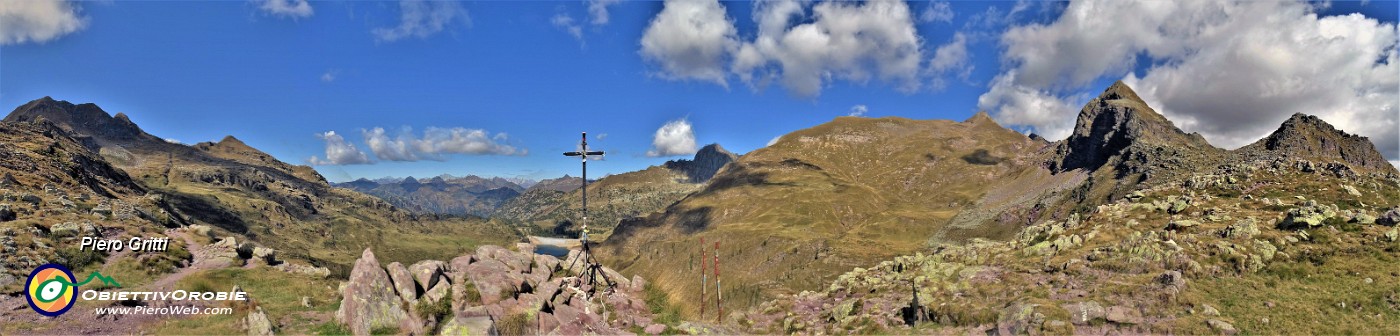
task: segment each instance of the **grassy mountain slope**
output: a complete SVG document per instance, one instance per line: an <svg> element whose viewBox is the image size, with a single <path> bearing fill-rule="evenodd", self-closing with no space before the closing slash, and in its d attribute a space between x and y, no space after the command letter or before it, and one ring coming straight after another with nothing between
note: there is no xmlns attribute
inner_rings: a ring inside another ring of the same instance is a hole
<svg viewBox="0 0 1400 336"><path fill-rule="evenodd" d="M962 123L942 120L920 121L897 118L839 118L826 124L788 134L771 146L750 152L723 170L702 190L667 208L664 213L624 222L605 243L601 254L611 265L656 281L676 302L698 302L697 246L699 237L722 242L723 269L744 271L725 274L726 298L738 308L779 294L811 289L852 268L922 248L935 234L954 242L974 237L1009 238L1013 229L956 230L948 224L964 209L983 202L990 192L1017 177L1038 182L1051 176L1043 166L1045 144L999 126L983 113ZM1038 183L1043 189L1022 191L1051 203L1062 197L1055 194L1067 180ZM1021 225L1017 214L994 214L987 227Z"/></svg>

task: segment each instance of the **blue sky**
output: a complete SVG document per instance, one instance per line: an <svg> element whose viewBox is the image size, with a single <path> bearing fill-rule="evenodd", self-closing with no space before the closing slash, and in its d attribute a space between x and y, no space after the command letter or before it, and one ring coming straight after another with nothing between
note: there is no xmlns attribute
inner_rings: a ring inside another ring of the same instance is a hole
<svg viewBox="0 0 1400 336"><path fill-rule="evenodd" d="M606 5L607 23L600 23L587 1L484 2L405 4L394 2L310 2L299 10L293 0L274 10L262 1L58 3L77 27L41 26L0 33L0 106L13 107L46 95L76 103L93 102L112 113L125 112L149 133L190 144L233 136L293 164L323 163L315 168L332 181L389 176L433 176L441 174L544 178L577 173L577 164L558 153L573 150L580 130L604 137L589 139L593 147L609 151L608 160L592 165L595 174L627 172L687 155L652 157L658 128L679 118L689 122L696 144L718 143L741 154L764 146L776 136L824 123L864 105L865 116L963 120L982 108L1013 129L1053 134L1090 95L1130 73L1147 87L1161 87L1164 106L1181 106L1163 84L1173 64L1191 64L1188 54L1153 55L1158 46L1129 47L1127 66L1090 74L1090 80L1051 84L996 80L1035 72L1032 62L1019 59L1003 35L1016 27L1039 25L1053 29L1073 4L996 2L902 3L912 18L903 21L914 28L916 53L896 55L917 60L918 74L879 74L888 68L876 48L828 49L833 56L847 51L858 60L843 64L837 55L807 64L826 74L817 92L802 92L783 80L800 71L776 49L757 70L787 76L767 85L741 78L736 70L723 64L721 79L696 75L719 63L687 63L674 51L697 46L681 40L678 49L649 49L641 44L651 34L664 41L676 42L661 29L651 30L671 2L628 2ZM486 137L462 140L487 146L399 152L400 156L372 151L365 133L381 127L389 139L427 140L426 129L484 130ZM734 30L718 59L729 65L744 45L754 44L760 35L752 2L720 4ZM1394 40L1396 3L1377 1L1313 7L1322 17L1357 12L1376 22ZM336 161L327 156L327 131L333 131L364 154L364 160ZM1042 119L1015 103L1038 97L1067 106ZM965 53L946 66L934 68L939 50L961 39ZM788 27L822 23L810 2ZM1210 121L1188 112L1165 113L1179 124ZM1212 140L1246 136L1198 125ZM988 92L1021 92L1010 88L1030 88L1030 98ZM1384 80L1354 85L1390 89ZM1393 40L1379 51L1382 60L1395 49ZM1210 50L1213 39L1201 36L1199 50ZM414 21L412 13L447 19ZM64 17L38 11L38 16L64 22ZM1373 64L1368 69L1388 73L1395 68ZM1283 18L1307 19L1276 7ZM1122 44L1122 37L1105 37L1103 43ZM1277 126L1271 115L1254 118ZM867 6L853 2L830 8ZM1353 118L1343 110L1335 120ZM1394 136L1394 130L1370 133ZM1393 91L1382 102L1395 100Z"/></svg>

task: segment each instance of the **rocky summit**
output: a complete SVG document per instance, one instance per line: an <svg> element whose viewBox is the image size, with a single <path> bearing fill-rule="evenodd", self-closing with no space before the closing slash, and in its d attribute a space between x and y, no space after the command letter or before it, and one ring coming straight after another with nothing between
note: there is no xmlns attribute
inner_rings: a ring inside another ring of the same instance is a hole
<svg viewBox="0 0 1400 336"><path fill-rule="evenodd" d="M653 323L653 315L645 300L646 281L639 277L628 278L606 267L600 270L614 285L609 288L601 285L590 295L590 285L582 281L584 263L572 262L579 257L577 250L562 261L552 256L534 253L531 245L521 243L515 251L492 245L478 247L474 253L460 256L449 261L423 260L406 267L398 263L382 266L368 248L356 262L349 279L341 285L342 300L335 319L348 326L350 333L360 335L385 333L465 335L590 334L614 335L646 330L665 330L668 326Z"/></svg>

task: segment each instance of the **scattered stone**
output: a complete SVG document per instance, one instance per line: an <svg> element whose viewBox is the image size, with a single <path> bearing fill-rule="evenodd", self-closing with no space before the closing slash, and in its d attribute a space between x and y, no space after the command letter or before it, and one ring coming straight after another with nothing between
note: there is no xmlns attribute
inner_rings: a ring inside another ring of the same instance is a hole
<svg viewBox="0 0 1400 336"><path fill-rule="evenodd" d="M1218 310L1212 306L1208 304L1202 304L1201 311L1202 314L1208 316L1219 316L1220 314Z"/></svg>
<svg viewBox="0 0 1400 336"><path fill-rule="evenodd" d="M247 327L247 334L250 336L269 336L273 335L272 324L261 307L260 305L251 310L245 320Z"/></svg>
<svg viewBox="0 0 1400 336"><path fill-rule="evenodd" d="M12 221L17 219L17 213L12 210L12 206L9 204L0 204L0 222L5 222Z"/></svg>
<svg viewBox="0 0 1400 336"><path fill-rule="evenodd" d="M1393 227L1384 234L1385 238L1391 242L1395 242L1400 239L1400 226L1396 226L1398 227Z"/></svg>
<svg viewBox="0 0 1400 336"><path fill-rule="evenodd" d="M653 324L644 328L644 332L651 335L658 335L662 333L666 330L666 326L662 324Z"/></svg>
<svg viewBox="0 0 1400 336"><path fill-rule="evenodd" d="M1225 335L1234 335L1238 333L1238 330L1233 327L1230 323L1215 319L1207 320L1207 325L1213 330Z"/></svg>
<svg viewBox="0 0 1400 336"><path fill-rule="evenodd" d="M1363 195L1355 188L1349 185L1342 185L1341 187L1344 191L1350 195L1355 197L1359 197Z"/></svg>
<svg viewBox="0 0 1400 336"><path fill-rule="evenodd" d="M50 235L56 238L69 237L74 237L79 235L81 228L79 224L75 222L62 222L64 223L55 224L50 227Z"/></svg>
<svg viewBox="0 0 1400 336"><path fill-rule="evenodd" d="M259 247L261 246L252 248L252 256L257 260L263 261L270 265L274 264L276 263L275 250L271 248Z"/></svg>
<svg viewBox="0 0 1400 336"><path fill-rule="evenodd" d="M1106 310L1098 303L1094 301L1087 301L1078 303L1063 305L1061 307L1070 313L1071 323L1078 325L1086 325L1097 319L1104 319L1106 316Z"/></svg>
<svg viewBox="0 0 1400 336"><path fill-rule="evenodd" d="M1396 207L1387 211L1375 220L1375 223L1388 226L1395 226L1400 223L1400 207Z"/></svg>
<svg viewBox="0 0 1400 336"><path fill-rule="evenodd" d="M310 297L304 296L301 299L301 305L306 308L312 308L313 306Z"/></svg>
<svg viewBox="0 0 1400 336"><path fill-rule="evenodd" d="M1142 318L1140 314L1137 310L1123 306L1112 306L1107 309L1107 313L1105 318L1107 321L1119 324L1138 324L1142 323Z"/></svg>
<svg viewBox="0 0 1400 336"><path fill-rule="evenodd" d="M1174 231L1181 231L1188 228L1194 227L1199 225L1199 222L1192 220L1174 220L1167 225L1166 229Z"/></svg>

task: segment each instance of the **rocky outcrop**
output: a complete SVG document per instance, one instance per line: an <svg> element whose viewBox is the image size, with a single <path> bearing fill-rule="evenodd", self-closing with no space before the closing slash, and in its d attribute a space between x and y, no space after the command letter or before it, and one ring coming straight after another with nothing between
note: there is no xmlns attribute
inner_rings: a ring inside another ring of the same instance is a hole
<svg viewBox="0 0 1400 336"><path fill-rule="evenodd" d="M643 299L644 280L637 278L628 279L606 267L602 270L615 285L611 290L600 288L592 296L588 295L589 286L573 272L562 269L563 263L553 256L532 254L530 246L524 246L518 252L486 244L472 254L461 256L449 262L430 260L417 262L407 267L395 262L382 269L370 250L366 250L344 286L341 310L337 312L337 320L349 326L352 333L359 335L371 331L397 328L397 332L417 334L437 333L444 334L621 334L633 328L645 328L654 325L650 311Z"/></svg>
<svg viewBox="0 0 1400 336"><path fill-rule="evenodd" d="M718 144L710 144L702 148L697 152L692 160L679 160L669 161L664 164L666 168L684 173L687 177L689 183L702 183L709 180L722 168L727 164L738 159L738 156L726 150Z"/></svg>
<svg viewBox="0 0 1400 336"><path fill-rule="evenodd" d="M1157 165L1172 163L1179 158L1173 154L1207 151L1219 151L1198 134L1187 134L1150 107L1130 88L1122 82L1116 82L1095 99L1086 104L1079 114L1073 133L1056 148L1057 157L1051 164L1054 171L1067 171L1075 169L1098 170L1106 165L1123 173L1142 173Z"/></svg>
<svg viewBox="0 0 1400 336"><path fill-rule="evenodd" d="M385 269L381 267L371 250L366 249L359 260L357 260L347 283L342 292L342 300L340 308L336 313L336 319L347 326L354 335L368 335L373 330L383 328L399 328L399 321L406 319L407 315L400 298L395 292L393 285Z"/></svg>
<svg viewBox="0 0 1400 336"><path fill-rule="evenodd" d="M1295 113L1268 136L1254 143L1238 149L1236 153L1247 158L1268 159L1282 158L1303 159L1315 162L1344 162L1351 170L1362 173L1369 172L1395 174L1396 170L1375 148L1374 143L1364 136L1349 134L1336 128L1316 116Z"/></svg>

